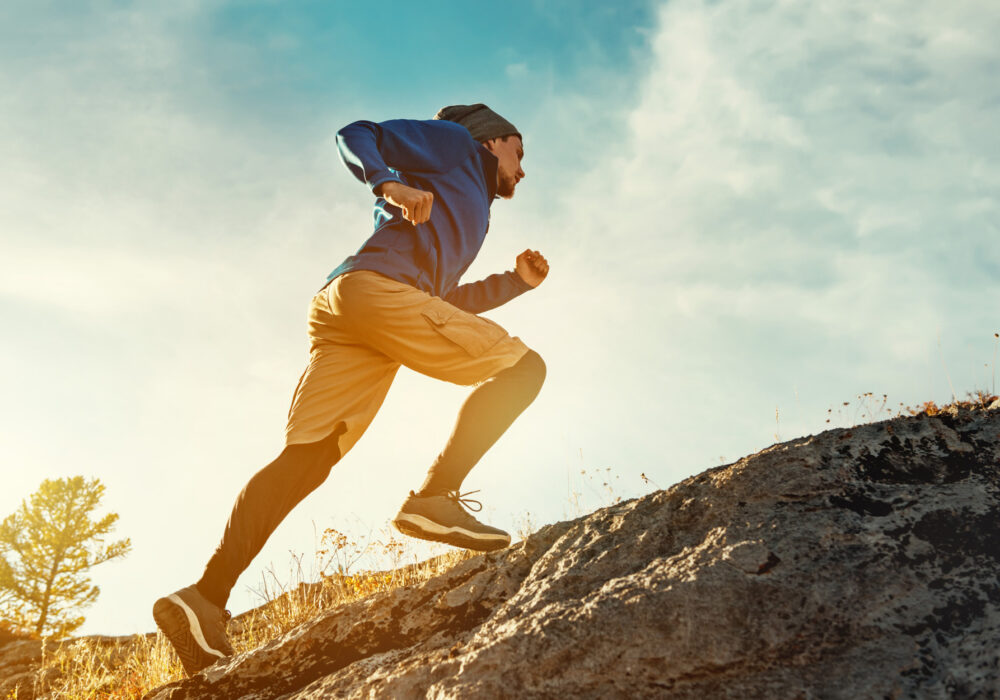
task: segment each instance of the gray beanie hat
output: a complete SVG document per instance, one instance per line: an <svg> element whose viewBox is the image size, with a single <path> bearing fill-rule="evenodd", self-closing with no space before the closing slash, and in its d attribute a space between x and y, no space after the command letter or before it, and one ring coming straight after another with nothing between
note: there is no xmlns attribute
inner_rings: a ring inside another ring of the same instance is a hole
<svg viewBox="0 0 1000 700"><path fill-rule="evenodd" d="M479 103L470 105L455 105L444 107L433 118L455 122L465 127L476 141L482 142L495 138L511 135L522 136L516 127L484 104Z"/></svg>

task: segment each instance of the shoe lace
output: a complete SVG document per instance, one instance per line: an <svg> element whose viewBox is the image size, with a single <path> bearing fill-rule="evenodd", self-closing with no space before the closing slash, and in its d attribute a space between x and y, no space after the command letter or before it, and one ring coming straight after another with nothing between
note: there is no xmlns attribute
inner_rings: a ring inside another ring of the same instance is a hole
<svg viewBox="0 0 1000 700"><path fill-rule="evenodd" d="M483 507L480 501L473 499L466 498L466 496L479 492L479 490L470 491L463 494L456 490L446 492L446 496L458 504L473 512L480 512Z"/></svg>

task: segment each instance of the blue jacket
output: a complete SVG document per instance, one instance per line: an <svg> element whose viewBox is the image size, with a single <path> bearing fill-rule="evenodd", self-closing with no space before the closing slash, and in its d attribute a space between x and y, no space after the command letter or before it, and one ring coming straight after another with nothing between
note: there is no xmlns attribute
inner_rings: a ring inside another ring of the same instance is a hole
<svg viewBox="0 0 1000 700"><path fill-rule="evenodd" d="M481 281L462 285L457 284L482 247L489 225L490 205L496 196L498 160L460 125L442 120L392 120L379 123L357 121L341 129L336 136L340 156L353 175L373 189L386 181L396 181L434 194L430 220L415 226L403 218L400 210L379 196L374 207L374 234L327 277L329 281L351 270L372 270L440 297L466 311L479 313L499 306L531 288L513 271L492 275Z"/></svg>

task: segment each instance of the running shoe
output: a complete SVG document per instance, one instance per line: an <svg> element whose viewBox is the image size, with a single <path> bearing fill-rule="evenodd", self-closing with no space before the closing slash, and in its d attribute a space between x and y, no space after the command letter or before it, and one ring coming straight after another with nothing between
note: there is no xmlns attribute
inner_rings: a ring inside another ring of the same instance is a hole
<svg viewBox="0 0 1000 700"><path fill-rule="evenodd" d="M461 494L456 490L433 496L420 496L411 491L392 523L403 534L422 539L441 542L478 551L490 551L505 548L510 544L510 537L507 532L482 523L465 510L482 511L482 503L465 497L477 491Z"/></svg>
<svg viewBox="0 0 1000 700"><path fill-rule="evenodd" d="M210 602L192 585L157 600L153 607L154 620L175 649L187 674L192 675L234 653L226 632L226 622L231 618L231 614Z"/></svg>

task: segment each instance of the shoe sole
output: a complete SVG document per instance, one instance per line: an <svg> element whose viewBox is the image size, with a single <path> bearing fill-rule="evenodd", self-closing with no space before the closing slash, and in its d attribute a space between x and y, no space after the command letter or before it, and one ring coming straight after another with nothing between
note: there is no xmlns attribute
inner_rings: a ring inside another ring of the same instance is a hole
<svg viewBox="0 0 1000 700"><path fill-rule="evenodd" d="M476 534L462 528L441 526L422 516L412 514L400 513L393 522L396 529L405 535L430 541L435 541L476 551L494 551L508 547L510 543L509 535L494 535Z"/></svg>
<svg viewBox="0 0 1000 700"><path fill-rule="evenodd" d="M192 675L226 657L223 653L213 649L206 641L197 617L191 609L179 596L173 594L155 601L153 608L153 616L158 628L162 631L177 653L187 674Z"/></svg>

